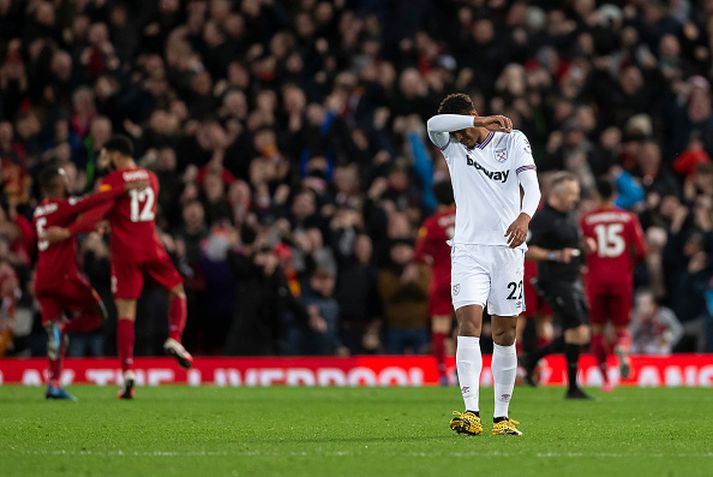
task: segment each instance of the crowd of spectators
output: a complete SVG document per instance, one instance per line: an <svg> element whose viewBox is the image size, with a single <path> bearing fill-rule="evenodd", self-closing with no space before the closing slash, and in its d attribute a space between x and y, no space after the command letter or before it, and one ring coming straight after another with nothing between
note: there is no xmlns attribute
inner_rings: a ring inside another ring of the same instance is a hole
<svg viewBox="0 0 713 477"><path fill-rule="evenodd" d="M155 170L161 184L159 225L163 240L185 277L190 308L185 344L197 354L332 354L421 351L427 341L427 274L409 267L418 225L436 207L431 185L449 178L444 162L425 136L424 124L446 94L457 91L471 94L480 112L507 114L530 139L544 185L548 173L562 168L576 173L583 186L582 210L591 207L594 178L605 173L617 178L620 205L640 213L650 251L635 279L651 298L637 317L664 310L683 324L678 350L713 349L713 256L713 111L711 100L713 33L713 0L514 1L492 0L292 0L0 0L0 295L0 353L40 353L43 339L32 294L33 231L28 222L39 198L36 176L47 163L60 163L70 175L75 194L90 191L107 166L98 162L98 151L114 132L132 137L140 164ZM165 296L148 286L140 303L136 353L157 354L166 332ZM96 289L110 302L110 259L105 241L95 232L82 239L80 260ZM74 337L70 355L113 353L112 321L99 333ZM14 341L8 337L10 316L16 321ZM640 318L639 329L656 320Z"/></svg>

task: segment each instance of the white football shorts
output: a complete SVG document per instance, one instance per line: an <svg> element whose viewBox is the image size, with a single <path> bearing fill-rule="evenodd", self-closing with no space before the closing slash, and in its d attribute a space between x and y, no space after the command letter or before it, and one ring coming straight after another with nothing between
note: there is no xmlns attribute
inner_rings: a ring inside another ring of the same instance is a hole
<svg viewBox="0 0 713 477"><path fill-rule="evenodd" d="M489 315L506 316L519 316L525 309L523 287L525 250L518 248L514 249L504 246L497 246L466 244L453 244L451 251L451 293L454 310L469 305L479 305L485 308L486 303Z"/></svg>

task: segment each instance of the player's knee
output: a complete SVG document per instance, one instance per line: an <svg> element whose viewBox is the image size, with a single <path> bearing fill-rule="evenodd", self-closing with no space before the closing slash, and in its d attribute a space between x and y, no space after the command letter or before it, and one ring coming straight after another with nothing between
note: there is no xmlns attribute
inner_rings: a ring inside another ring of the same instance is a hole
<svg viewBox="0 0 713 477"><path fill-rule="evenodd" d="M452 316L437 316L439 315L432 317L431 328L431 332L436 333L446 334L450 333L451 328Z"/></svg>
<svg viewBox="0 0 713 477"><path fill-rule="evenodd" d="M515 343L516 335L516 328L493 328L493 342L501 346L510 346Z"/></svg>
<svg viewBox="0 0 713 477"><path fill-rule="evenodd" d="M480 337L481 333L481 324L473 320L467 319L459 320L458 327L458 336L471 336Z"/></svg>
<svg viewBox="0 0 713 477"><path fill-rule="evenodd" d="M119 319L127 319L135 322L136 312L136 300L119 299L115 299L115 303Z"/></svg>
<svg viewBox="0 0 713 477"><path fill-rule="evenodd" d="M456 316L458 324L458 336L473 336L480 337L482 328L482 308L478 305L467 305L456 310Z"/></svg>

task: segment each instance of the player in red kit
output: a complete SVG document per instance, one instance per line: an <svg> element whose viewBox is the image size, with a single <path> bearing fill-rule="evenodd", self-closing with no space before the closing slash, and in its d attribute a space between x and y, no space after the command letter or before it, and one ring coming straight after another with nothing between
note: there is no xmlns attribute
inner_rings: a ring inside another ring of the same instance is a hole
<svg viewBox="0 0 713 477"><path fill-rule="evenodd" d="M614 205L615 191L612 182L606 178L602 178L597 181L597 188L601 201L599 207L581 217L580 224L584 237L593 239L597 244L596 250L586 256L587 273L586 280L586 289L591 310L590 317L592 332L591 345L603 378L603 390L609 391L613 388L608 377L606 361L608 345L605 341L603 332L608 321L615 327L616 338L612 348L618 358L622 377L627 378L631 372L629 354L631 339L628 328L632 306L633 288L633 274L636 263L644 259L645 251L644 236L639 222L635 214L618 208Z"/></svg>
<svg viewBox="0 0 713 477"><path fill-rule="evenodd" d="M445 343L451 332L453 313L450 288L451 278L451 266L450 255L451 249L447 242L453 238L455 222L455 204L451 185L447 182L440 182L435 184L433 188L434 194L439 204L436 213L426 219L423 223L416 243L414 259L431 267L432 271L429 293L429 312L432 320L431 325L432 351L437 363L441 384L448 385L445 366Z"/></svg>
<svg viewBox="0 0 713 477"><path fill-rule="evenodd" d="M157 177L151 172L136 165L132 157L133 147L129 139L123 136L114 136L105 145L101 152L103 159L107 159L113 172L104 177L99 186L99 192L123 190L127 184L148 181L149 187L133 190L109 203L100 205L87 212L68 228L47 230L52 240L65 239L97 223L103 218L108 219L111 229L112 275L113 292L119 318L117 328L117 346L124 378L119 394L120 399L133 399L135 376L132 370L135 333L136 302L142 290L146 275L170 293L169 316L169 336L163 345L166 353L175 357L181 367L190 368L192 364L192 357L181 344L181 338L186 322L186 298L182 279L160 241L155 228L155 220L159 187Z"/></svg>
<svg viewBox="0 0 713 477"><path fill-rule="evenodd" d="M44 198L34 212L33 225L39 239L37 243L38 255L34 284L35 294L40 306L43 324L48 334L48 349L49 367L46 397L52 399L76 400L62 388L60 380L62 359L66 346L66 338L69 333L90 331L99 327L106 314L103 304L97 294L78 270L76 258L77 252L75 240L68 240L52 244L42 238L46 229L54 226L65 227L70 225L78 215L100 204L109 203L126 191L119 188L78 198L69 197L67 180L64 170L58 167L51 166L41 172L39 179ZM146 182L134 184L145 186Z"/></svg>

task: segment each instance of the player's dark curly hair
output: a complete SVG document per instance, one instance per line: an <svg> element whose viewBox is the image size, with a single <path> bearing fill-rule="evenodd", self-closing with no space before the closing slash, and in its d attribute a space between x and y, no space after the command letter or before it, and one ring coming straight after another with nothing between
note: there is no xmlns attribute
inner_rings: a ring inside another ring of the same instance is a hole
<svg viewBox="0 0 713 477"><path fill-rule="evenodd" d="M596 181L596 189L601 199L607 201L612 199L616 193L616 189L613 182L609 177L605 176L600 176Z"/></svg>
<svg viewBox="0 0 713 477"><path fill-rule="evenodd" d="M55 186L55 181L60 175L59 167L55 163L46 167L40 172L39 177L39 185L43 192L48 192L52 191Z"/></svg>
<svg viewBox="0 0 713 477"><path fill-rule="evenodd" d="M470 96L462 93L453 93L445 97L440 104L438 110L438 114L455 114L468 115L476 110L475 106Z"/></svg>
<svg viewBox="0 0 713 477"><path fill-rule="evenodd" d="M133 145L131 141L127 136L121 135L114 135L105 143L104 148L107 152L118 152L124 156L132 157L134 152Z"/></svg>

